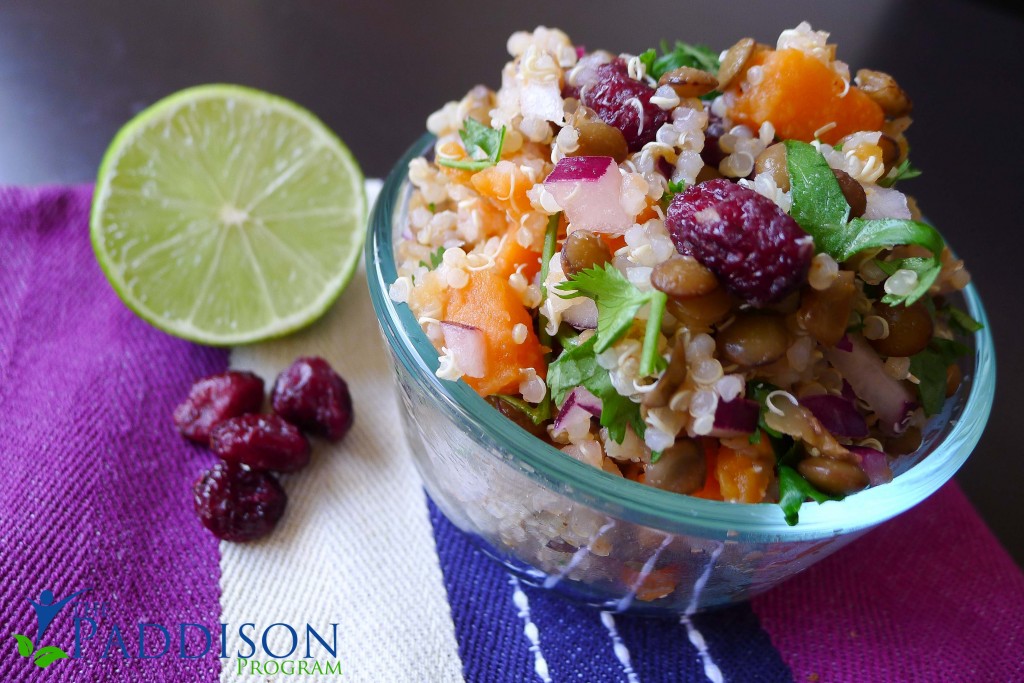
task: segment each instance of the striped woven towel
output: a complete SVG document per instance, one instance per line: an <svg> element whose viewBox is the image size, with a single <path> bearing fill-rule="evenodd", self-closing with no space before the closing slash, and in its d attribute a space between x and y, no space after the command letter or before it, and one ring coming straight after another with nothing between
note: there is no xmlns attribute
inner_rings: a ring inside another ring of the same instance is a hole
<svg viewBox="0 0 1024 683"><path fill-rule="evenodd" d="M94 261L88 239L89 187L0 190L0 624L0 682L12 681L471 681L484 683L646 681L1024 681L1024 577L952 483L919 506L750 604L681 620L642 619L593 611L517 583L445 520L424 495L404 441L389 367L363 281L357 277L325 320L286 340L228 351L201 347L163 335L136 318L117 300ZM317 442L311 467L284 480L290 499L287 515L272 536L253 544L220 543L201 527L191 509L190 482L215 458L178 437L168 416L196 377L233 367L251 369L270 379L299 354L322 354L346 377L355 396L357 416L354 430L337 447Z"/></svg>

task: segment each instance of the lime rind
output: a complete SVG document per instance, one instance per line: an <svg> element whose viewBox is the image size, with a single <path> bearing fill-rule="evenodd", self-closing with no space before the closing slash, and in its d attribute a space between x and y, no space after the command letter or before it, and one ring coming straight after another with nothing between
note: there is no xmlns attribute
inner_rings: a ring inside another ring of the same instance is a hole
<svg viewBox="0 0 1024 683"><path fill-rule="evenodd" d="M139 316L170 334L209 345L244 344L286 335L320 318L342 292L357 268L365 233L366 197L362 173L346 146L308 110L279 97L241 86L218 84L188 88L157 102L133 118L118 132L101 162L90 218L91 241L101 268L124 303ZM204 107L225 119L219 122L188 118ZM259 130L233 130L236 118L248 125L259 122ZM228 229L236 219L249 230ZM180 145L195 147L184 154L174 153ZM205 257L189 263L191 254Z"/></svg>

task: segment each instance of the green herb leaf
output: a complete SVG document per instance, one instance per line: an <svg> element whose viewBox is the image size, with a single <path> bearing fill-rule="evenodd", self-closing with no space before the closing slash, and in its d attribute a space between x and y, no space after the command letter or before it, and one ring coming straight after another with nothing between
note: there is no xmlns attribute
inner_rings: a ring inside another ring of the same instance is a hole
<svg viewBox="0 0 1024 683"><path fill-rule="evenodd" d="M27 657L31 655L33 651L33 643L31 639L26 636L19 634L13 634L13 636L17 642L17 650L19 655L23 657Z"/></svg>
<svg viewBox="0 0 1024 683"><path fill-rule="evenodd" d="M646 73L653 77L655 60L657 60L657 52L654 48L650 48L638 56L639 60L646 66Z"/></svg>
<svg viewBox="0 0 1024 683"><path fill-rule="evenodd" d="M720 64L718 58L718 53L703 45L691 45L678 40L670 50L665 40L660 44L662 56L654 58L655 51L651 48L641 55L641 59L648 65L647 72L654 80L658 80L663 74L683 66L699 69L715 74L718 72Z"/></svg>
<svg viewBox="0 0 1024 683"><path fill-rule="evenodd" d="M951 364L961 357L970 355L971 351L969 347L959 342L953 340L938 338L933 338L929 346L940 353L947 364Z"/></svg>
<svg viewBox="0 0 1024 683"><path fill-rule="evenodd" d="M887 273L893 273L901 267L918 273L918 286L906 296L885 295L882 302L891 305L905 304L910 305L925 295L941 271L940 256L944 247L944 241L937 231L929 225L917 221L902 219L886 219L870 220L855 218L844 226L839 226L825 234L818 246L839 261L845 261L860 251L871 248L889 248L902 244L923 246L933 254L931 258L914 257L888 263L876 261Z"/></svg>
<svg viewBox="0 0 1024 683"><path fill-rule="evenodd" d="M948 366L956 362L958 358L970 354L970 348L956 341L938 338L933 338L926 349L910 357L910 372L919 380L917 391L926 415L931 416L941 411L946 398L947 379L946 374Z"/></svg>
<svg viewBox="0 0 1024 683"><path fill-rule="evenodd" d="M579 345L581 336L579 332L567 324L564 323L559 326L555 339L563 349L568 349Z"/></svg>
<svg viewBox="0 0 1024 683"><path fill-rule="evenodd" d="M582 385L602 400L601 425L607 428L611 438L621 444L625 437L626 426L631 426L638 436L644 437L645 425L640 415L640 407L628 398L620 395L612 385L608 372L597 363L595 350L596 336L583 343L565 350L548 368L547 382L553 398L557 404L561 405L570 391L576 387Z"/></svg>
<svg viewBox="0 0 1024 683"><path fill-rule="evenodd" d="M539 425L546 421L551 419L551 408L550 401L546 400L535 406L518 397L502 394L494 394L495 398L502 400L526 415L534 425Z"/></svg>
<svg viewBox="0 0 1024 683"><path fill-rule="evenodd" d="M909 159L905 159L900 165L892 169L883 177L876 182L880 187L892 187L897 181L915 178L921 175L922 171L912 166Z"/></svg>
<svg viewBox="0 0 1024 683"><path fill-rule="evenodd" d="M966 334L974 333L984 328L984 325L974 319L964 311L950 305L947 309L951 325Z"/></svg>
<svg viewBox="0 0 1024 683"><path fill-rule="evenodd" d="M557 248L558 227L560 220L561 212L557 212L549 217L546 227L541 259L540 277L542 300L547 294L545 282L549 272L550 262Z"/></svg>
<svg viewBox="0 0 1024 683"><path fill-rule="evenodd" d="M568 280L557 285L564 298L589 297L595 301L598 311L596 342L595 351L601 354L625 334L632 326L637 313L642 306L649 303L651 307L641 354L640 372L643 376L653 374L657 365L657 343L661 322L667 301L667 295L657 290L642 293L611 263L578 272Z"/></svg>
<svg viewBox="0 0 1024 683"><path fill-rule="evenodd" d="M677 194L684 192L687 188L687 183L684 181L669 181L666 190L662 196L660 202L663 208L667 209L669 205Z"/></svg>
<svg viewBox="0 0 1024 683"><path fill-rule="evenodd" d="M841 263L864 249L875 248L891 248L898 245L921 245L933 253L930 259L905 259L894 263L893 272L902 267L912 270L918 274L918 286L907 296L888 295L882 300L890 305L903 304L910 305L923 296L941 271L940 255L945 244L937 231L927 224L906 219L889 219L871 220L856 218L848 222L849 207L834 174L822 155L811 144L789 139L785 143L787 154L787 170L790 177L792 197L791 215L804 230L813 237L818 251L827 253Z"/></svg>
<svg viewBox="0 0 1024 683"><path fill-rule="evenodd" d="M424 267L433 270L440 266L443 260L443 255L446 248L442 246L430 255L430 263L420 260L419 264Z"/></svg>
<svg viewBox="0 0 1024 683"><path fill-rule="evenodd" d="M910 357L910 372L920 381L917 385L917 391L926 415L930 416L940 412L945 401L947 378L947 364L939 353L930 348L926 349Z"/></svg>
<svg viewBox="0 0 1024 683"><path fill-rule="evenodd" d="M470 159L460 160L436 159L439 165L458 169L478 171L496 165L500 157L506 131L505 125L500 130L496 130L477 121L471 117L467 117L459 134L465 149Z"/></svg>
<svg viewBox="0 0 1024 683"><path fill-rule="evenodd" d="M766 404L767 395L779 388L765 381L756 380L748 383L747 395L749 399L756 401L760 406L758 422L759 429L750 437L750 443L755 444L760 442L760 431L763 430L770 436L777 439L782 437L781 433L767 426L764 416L767 409Z"/></svg>
<svg viewBox="0 0 1024 683"><path fill-rule="evenodd" d="M806 499L810 498L820 504L828 500L842 500L843 496L832 496L818 490L794 469L788 466L779 466L778 471L779 497L779 504L785 516L786 523L792 527L799 522L799 511Z"/></svg>
<svg viewBox="0 0 1024 683"><path fill-rule="evenodd" d="M925 295L940 273L942 268L941 263L934 259L916 257L912 257L890 262L875 261L882 269L890 275L901 269L910 270L916 273L918 277L918 285L908 294L904 295L886 294L882 297L881 302L890 306L894 306L904 303L911 304Z"/></svg>
<svg viewBox="0 0 1024 683"><path fill-rule="evenodd" d="M917 245L925 247L937 258L941 254L944 244L942 237L932 226L913 220L892 218L871 220L856 218L845 225L830 231L824 236L822 250L827 252L838 261L845 261L861 251L870 248L890 248L897 245Z"/></svg>
<svg viewBox="0 0 1024 683"><path fill-rule="evenodd" d="M792 206L790 214L803 229L814 238L819 250L826 251L820 240L836 226L846 224L850 209L834 173L821 153L810 144L795 140L786 140L787 169L791 185Z"/></svg>
<svg viewBox="0 0 1024 683"><path fill-rule="evenodd" d="M652 451L650 461L650 463L657 463L663 455L663 451Z"/></svg>

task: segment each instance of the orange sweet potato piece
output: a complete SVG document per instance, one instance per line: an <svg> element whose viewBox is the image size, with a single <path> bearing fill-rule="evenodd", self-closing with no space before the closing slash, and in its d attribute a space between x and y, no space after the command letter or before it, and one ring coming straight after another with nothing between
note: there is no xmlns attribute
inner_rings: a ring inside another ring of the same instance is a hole
<svg viewBox="0 0 1024 683"><path fill-rule="evenodd" d="M637 600L648 602L663 598L671 594L676 588L679 583L681 573L678 567L670 566L652 569L644 576L642 565L635 563L629 563L623 566L621 577L622 583L626 586L636 591L635 596Z"/></svg>
<svg viewBox="0 0 1024 683"><path fill-rule="evenodd" d="M526 193L534 185L515 163L503 159L497 165L486 168L472 175L471 182L474 188L483 196L487 197L498 206L507 211L512 218L518 218L531 209L531 203Z"/></svg>
<svg viewBox="0 0 1024 683"><path fill-rule="evenodd" d="M529 282L541 269L541 253L526 248L520 245L517 238L518 226L513 226L506 234L501 249L495 257L495 271L507 279L520 265L524 265L522 273Z"/></svg>
<svg viewBox="0 0 1024 683"><path fill-rule="evenodd" d="M774 457L768 440L763 433L759 444L743 451L737 450L721 445L718 452L715 474L720 486L723 499L728 502L751 503L763 502L768 486L772 481Z"/></svg>
<svg viewBox="0 0 1024 683"><path fill-rule="evenodd" d="M879 130L884 122L884 114L880 106L853 85L843 97L844 82L831 69L819 60L797 49L784 49L755 55L752 59L761 65L763 76L759 83L750 87L745 93L740 91L738 84L734 87L737 98L729 112L732 119L756 129L765 121L771 121L780 139L814 140L814 132L833 121L837 125L820 135L820 139L831 144L854 132Z"/></svg>
<svg viewBox="0 0 1024 683"><path fill-rule="evenodd" d="M453 161L461 161L467 159L468 156L461 144L454 141L449 141L440 145L437 149L437 158ZM436 165L441 174L447 177L456 183L465 184L469 183L472 175L471 171L451 167L440 164Z"/></svg>
<svg viewBox="0 0 1024 683"><path fill-rule="evenodd" d="M709 438L702 438L702 444L704 449L706 461L706 469L707 473L704 485L700 490L694 492L690 495L711 500L723 500L722 495L716 474L718 447L718 443L717 439Z"/></svg>
<svg viewBox="0 0 1024 683"><path fill-rule="evenodd" d="M485 375L481 378L464 377L465 381L482 396L498 393L518 393L522 368L534 368L539 376L546 377L546 367L543 350L533 328L531 316L505 277L489 269L469 273L469 282L464 288L451 290L446 312L448 320L479 328L485 337ZM527 338L522 344L515 344L512 334L513 326L522 323L527 327Z"/></svg>

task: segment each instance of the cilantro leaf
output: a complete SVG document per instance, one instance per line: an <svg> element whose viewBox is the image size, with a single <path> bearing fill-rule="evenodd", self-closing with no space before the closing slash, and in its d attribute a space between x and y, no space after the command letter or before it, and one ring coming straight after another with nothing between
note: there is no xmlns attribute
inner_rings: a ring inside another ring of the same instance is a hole
<svg viewBox="0 0 1024 683"><path fill-rule="evenodd" d="M766 404L767 396L774 391L778 390L778 387L767 382L757 380L748 383L748 389L747 394L749 399L756 401L760 407L758 422L759 427L750 438L750 443L755 444L759 443L762 430L772 437L777 439L782 437L781 433L771 428L766 424L764 416L767 409Z"/></svg>
<svg viewBox="0 0 1024 683"><path fill-rule="evenodd" d="M953 340L935 337L930 343L930 347L935 349L939 353L940 353L947 364L951 364L956 361L959 357L970 355L971 351L970 348L963 344Z"/></svg>
<svg viewBox="0 0 1024 683"><path fill-rule="evenodd" d="M502 394L494 394L495 398L500 399L526 415L534 425L539 425L551 418L551 410L550 401L546 400L535 406L532 405L520 398L513 396Z"/></svg>
<svg viewBox="0 0 1024 683"><path fill-rule="evenodd" d="M823 249L839 261L845 261L862 250L875 247L890 248L897 245L917 245L925 247L937 258L941 254L944 244L942 237L932 226L913 220L889 218L872 220L856 218L844 226L837 226L823 237Z"/></svg>
<svg viewBox="0 0 1024 683"><path fill-rule="evenodd" d="M946 399L947 377L947 368L961 357L970 353L970 349L956 341L937 338L933 338L926 349L910 357L910 372L919 380L917 391L926 415L931 416L940 412Z"/></svg>
<svg viewBox="0 0 1024 683"><path fill-rule="evenodd" d="M500 157L506 130L505 125L498 131L471 118L467 117L459 134L465 149L470 158L462 160L437 159L437 164L452 168L477 171L493 166L497 163Z"/></svg>
<svg viewBox="0 0 1024 683"><path fill-rule="evenodd" d="M795 140L786 140L785 144L787 153L787 170L791 181L792 203L790 214L814 240L817 250L828 254L841 263L861 251L870 248L891 248L898 245L917 245L925 247L932 253L932 258L909 258L888 264L878 263L883 267L892 266L891 272L901 268L912 270L918 275L918 285L907 295L885 295L883 302L890 305L904 304L910 305L926 294L941 270L940 256L944 247L944 240L933 227L917 221L891 218L874 220L855 218L848 221L850 208L832 171L825 159L812 145Z"/></svg>
<svg viewBox="0 0 1024 683"><path fill-rule="evenodd" d="M703 45L691 45L677 40L671 50L666 41L662 41L660 45L662 56L651 59L648 68L648 73L654 80L658 80L664 74L675 69L685 66L702 70L715 74L719 71L718 53ZM653 49L649 49L641 57L656 54Z"/></svg>
<svg viewBox="0 0 1024 683"><path fill-rule="evenodd" d="M921 175L922 171L911 165L909 159L905 159L900 165L892 169L883 177L878 180L877 184L882 187L888 188L893 186L897 181L915 178Z"/></svg>
<svg viewBox="0 0 1024 683"><path fill-rule="evenodd" d="M946 398L947 372L947 366L940 354L929 347L910 358L910 371L919 381L917 388L918 394L926 415L931 416L941 411Z"/></svg>
<svg viewBox="0 0 1024 683"><path fill-rule="evenodd" d="M912 303L926 293L941 268L939 257L945 244L938 232L927 224L905 219L886 219L872 220L856 218L847 222L850 208L832 171L825 159L814 147L801 141L787 140L785 144L787 155L787 170L791 180L792 203L791 215L804 230L813 237L818 250L827 253L841 263L864 249L879 247L890 248L897 245L912 244L926 247L933 255L931 259L905 259L892 270L902 267L913 270L919 275L919 287L907 297L891 297L899 303Z"/></svg>
<svg viewBox="0 0 1024 683"><path fill-rule="evenodd" d="M595 347L596 335L583 343L565 350L548 368L547 383L555 402L561 405L572 388L582 385L603 401L600 424L608 429L609 436L618 443L624 442L626 426L632 426L635 433L642 438L645 431L645 424L641 418L639 405L618 393L612 384L608 372L597 363Z"/></svg>
<svg viewBox="0 0 1024 683"><path fill-rule="evenodd" d="M440 266L443 260L443 256L445 249L443 245L429 256L430 262L428 263L422 260L418 264L429 269L433 270Z"/></svg>
<svg viewBox="0 0 1024 683"><path fill-rule="evenodd" d="M786 523L791 526L796 525L799 520L799 511L806 499L810 498L820 504L828 500L842 500L844 496L832 496L817 489L793 468L783 465L778 468L779 505L785 516Z"/></svg>
<svg viewBox="0 0 1024 683"><path fill-rule="evenodd" d="M792 201L791 215L802 228L813 237L820 250L827 251L820 242L821 237L834 226L846 224L850 209L836 177L822 154L810 144L795 140L786 140L784 144L786 150L787 170L790 177Z"/></svg>
<svg viewBox="0 0 1024 683"><path fill-rule="evenodd" d="M646 67L647 74L656 81L664 74L675 69L685 66L702 70L717 75L720 66L718 53L705 46L699 45L691 45L677 40L671 49L666 42L662 41L660 47L663 54L659 57L656 50L651 48L637 56ZM700 97L703 99L712 99L720 94L717 90Z"/></svg>
<svg viewBox="0 0 1024 683"><path fill-rule="evenodd" d="M641 356L640 371L643 375L653 374L657 365L657 338L668 297L657 289L641 293L611 262L579 272L556 286L564 298L589 297L595 301L598 311L595 352L600 353L606 350L626 333L633 324L636 314L643 305L650 303L650 312Z"/></svg>
<svg viewBox="0 0 1024 683"><path fill-rule="evenodd" d="M657 52L654 48L650 48L638 55L639 60L645 65L647 74L654 78L654 64L657 59Z"/></svg>
<svg viewBox="0 0 1024 683"><path fill-rule="evenodd" d="M891 276L898 270L910 270L916 273L918 277L918 284L908 295L885 294L881 299L882 303L892 306L897 305L906 301L912 303L925 294L934 282L941 271L941 263L932 258L912 257L891 261L875 261L881 270Z"/></svg>
<svg viewBox="0 0 1024 683"><path fill-rule="evenodd" d="M951 325L967 335L978 331L984 328L984 325L974 319L964 311L950 305L947 310L949 315Z"/></svg>
<svg viewBox="0 0 1024 683"><path fill-rule="evenodd" d="M667 209L672 200L674 199L675 195L684 192L687 188L687 183L684 181L669 181L666 190L663 194L660 201L663 208Z"/></svg>

